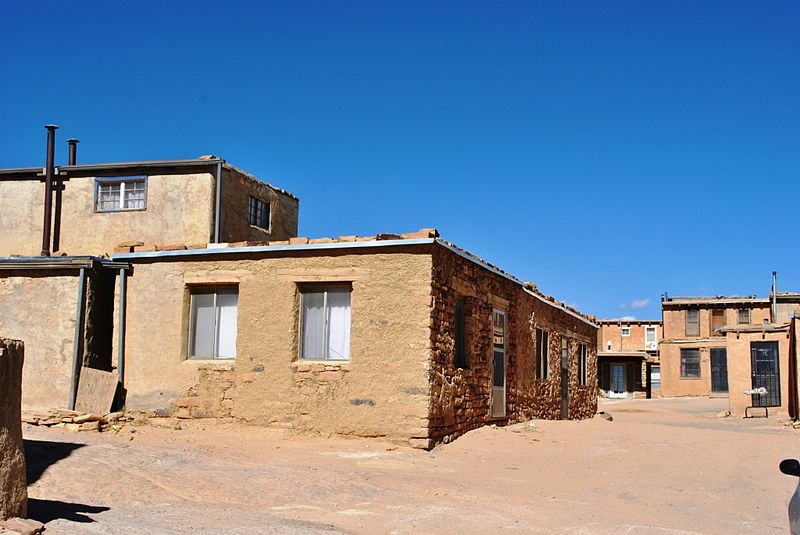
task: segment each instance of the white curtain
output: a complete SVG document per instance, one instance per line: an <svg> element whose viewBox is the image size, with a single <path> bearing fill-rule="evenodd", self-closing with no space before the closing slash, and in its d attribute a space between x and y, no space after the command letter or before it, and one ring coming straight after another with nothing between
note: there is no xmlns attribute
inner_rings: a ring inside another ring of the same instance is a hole
<svg viewBox="0 0 800 535"><path fill-rule="evenodd" d="M328 351L327 358L333 360L349 360L351 316L351 293L348 291L329 291L327 296L329 336L328 341Z"/></svg>
<svg viewBox="0 0 800 535"><path fill-rule="evenodd" d="M217 358L235 358L236 352L238 294L234 293L219 293L217 296Z"/></svg>
<svg viewBox="0 0 800 535"><path fill-rule="evenodd" d="M302 358L312 360L320 360L325 358L324 345L325 338L324 333L325 318L324 313L324 292L304 292L302 296L303 309L302 340Z"/></svg>
<svg viewBox="0 0 800 535"><path fill-rule="evenodd" d="M198 358L213 358L214 320L213 294L194 294L192 297L192 320L191 331L193 334L192 339L191 356Z"/></svg>

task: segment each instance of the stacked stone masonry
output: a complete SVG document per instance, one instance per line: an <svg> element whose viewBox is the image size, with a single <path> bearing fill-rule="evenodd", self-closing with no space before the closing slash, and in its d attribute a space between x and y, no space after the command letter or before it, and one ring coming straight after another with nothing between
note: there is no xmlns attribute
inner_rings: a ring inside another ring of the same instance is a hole
<svg viewBox="0 0 800 535"><path fill-rule="evenodd" d="M21 422L21 393L24 346L21 341L0 338L0 520L16 517L25 517L27 513L27 488Z"/></svg>

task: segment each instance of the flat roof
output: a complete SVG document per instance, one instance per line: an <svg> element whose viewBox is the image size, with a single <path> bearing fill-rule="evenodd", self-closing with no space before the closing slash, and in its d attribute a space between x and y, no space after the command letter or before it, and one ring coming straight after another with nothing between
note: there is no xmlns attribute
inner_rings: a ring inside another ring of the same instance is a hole
<svg viewBox="0 0 800 535"><path fill-rule="evenodd" d="M280 252L315 251L401 247L410 247L437 244L474 263L522 287L525 292L544 303L568 314L593 327L600 327L595 321L574 309L539 291L534 284L524 281L471 253L451 243L437 237L403 239L400 235L391 235L387 234L357 242L356 236L340 237L338 241L328 238L314 240L315 243L305 243L266 245L245 245L209 244L205 249L187 248L166 250L122 253L116 253L111 257L115 260L134 262L140 260L167 258L179 259L187 257L273 253ZM431 229L431 236L439 236L435 229ZM380 240L380 236L390 237ZM307 237L299 239L309 241Z"/></svg>
<svg viewBox="0 0 800 535"><path fill-rule="evenodd" d="M636 324L651 325L661 325L663 321L659 319L657 320L630 319L601 319L597 322L602 325Z"/></svg>
<svg viewBox="0 0 800 535"><path fill-rule="evenodd" d="M131 263L118 261L94 256L58 256L54 257L44 256L13 256L11 257L0 257L0 270L47 270L93 268L99 266L114 269L124 269L128 270L132 269Z"/></svg>

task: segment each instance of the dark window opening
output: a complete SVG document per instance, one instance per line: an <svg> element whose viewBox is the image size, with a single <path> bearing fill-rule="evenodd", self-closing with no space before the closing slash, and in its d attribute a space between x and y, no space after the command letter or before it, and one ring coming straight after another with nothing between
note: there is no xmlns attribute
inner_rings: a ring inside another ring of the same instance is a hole
<svg viewBox="0 0 800 535"><path fill-rule="evenodd" d="M459 368L466 369L470 367L467 345L466 314L465 298L458 297L455 303L454 333L455 351L455 366Z"/></svg>
<svg viewBox="0 0 800 535"><path fill-rule="evenodd" d="M270 208L269 204L264 201L251 196L250 195L248 202L248 224L264 229L269 230Z"/></svg>
<svg viewBox="0 0 800 535"><path fill-rule="evenodd" d="M549 364L548 360L549 344L549 335L548 331L536 328L536 350L537 366L536 375L537 379L549 379Z"/></svg>
<svg viewBox="0 0 800 535"><path fill-rule="evenodd" d="M680 349L681 369L681 378L700 378L700 349Z"/></svg>

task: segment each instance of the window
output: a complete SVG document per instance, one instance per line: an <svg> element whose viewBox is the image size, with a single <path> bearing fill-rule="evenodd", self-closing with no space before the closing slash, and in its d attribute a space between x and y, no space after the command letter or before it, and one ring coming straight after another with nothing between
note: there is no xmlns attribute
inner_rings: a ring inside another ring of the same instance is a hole
<svg viewBox="0 0 800 535"><path fill-rule="evenodd" d="M347 283L342 284L306 285L300 287L301 298L300 329L300 358L307 360L350 360L351 300L352 286Z"/></svg>
<svg viewBox="0 0 800 535"><path fill-rule="evenodd" d="M267 230L269 229L270 211L270 205L264 201L251 196L248 198L248 224Z"/></svg>
<svg viewBox="0 0 800 535"><path fill-rule="evenodd" d="M645 326L645 350L657 350L657 333L656 326Z"/></svg>
<svg viewBox="0 0 800 535"><path fill-rule="evenodd" d="M469 369L469 360L467 352L467 338L465 324L465 307L464 298L460 297L455 301L454 334L454 348L455 366L459 368Z"/></svg>
<svg viewBox="0 0 800 535"><path fill-rule="evenodd" d="M695 309L687 309L686 312L685 335L688 336L700 336L699 321L699 310Z"/></svg>
<svg viewBox="0 0 800 535"><path fill-rule="evenodd" d="M536 345L537 367L537 379L549 379L549 365L548 361L549 343L549 334L547 331L536 328Z"/></svg>
<svg viewBox="0 0 800 535"><path fill-rule="evenodd" d="M235 359L236 353L237 320L238 298L238 288L228 287L197 287L191 289L189 345L189 357L193 359Z"/></svg>
<svg viewBox="0 0 800 535"><path fill-rule="evenodd" d="M95 211L100 212L135 210L144 210L146 206L146 177L142 176L126 177L97 178L95 182Z"/></svg>
<svg viewBox="0 0 800 535"><path fill-rule="evenodd" d="M681 378L700 378L700 349L680 349L681 367Z"/></svg>
<svg viewBox="0 0 800 535"><path fill-rule="evenodd" d="M631 333L631 328L629 327L621 327L621 336L625 337L629 337Z"/></svg>
<svg viewBox="0 0 800 535"><path fill-rule="evenodd" d="M587 386L587 346L582 343L579 345L578 366L578 375L579 385L583 386Z"/></svg>
<svg viewBox="0 0 800 535"><path fill-rule="evenodd" d="M750 309L738 309L738 324L750 324Z"/></svg>
<svg viewBox="0 0 800 535"><path fill-rule="evenodd" d="M724 336L724 333L715 332L721 328L725 325L725 309L715 309L711 311L711 336Z"/></svg>

